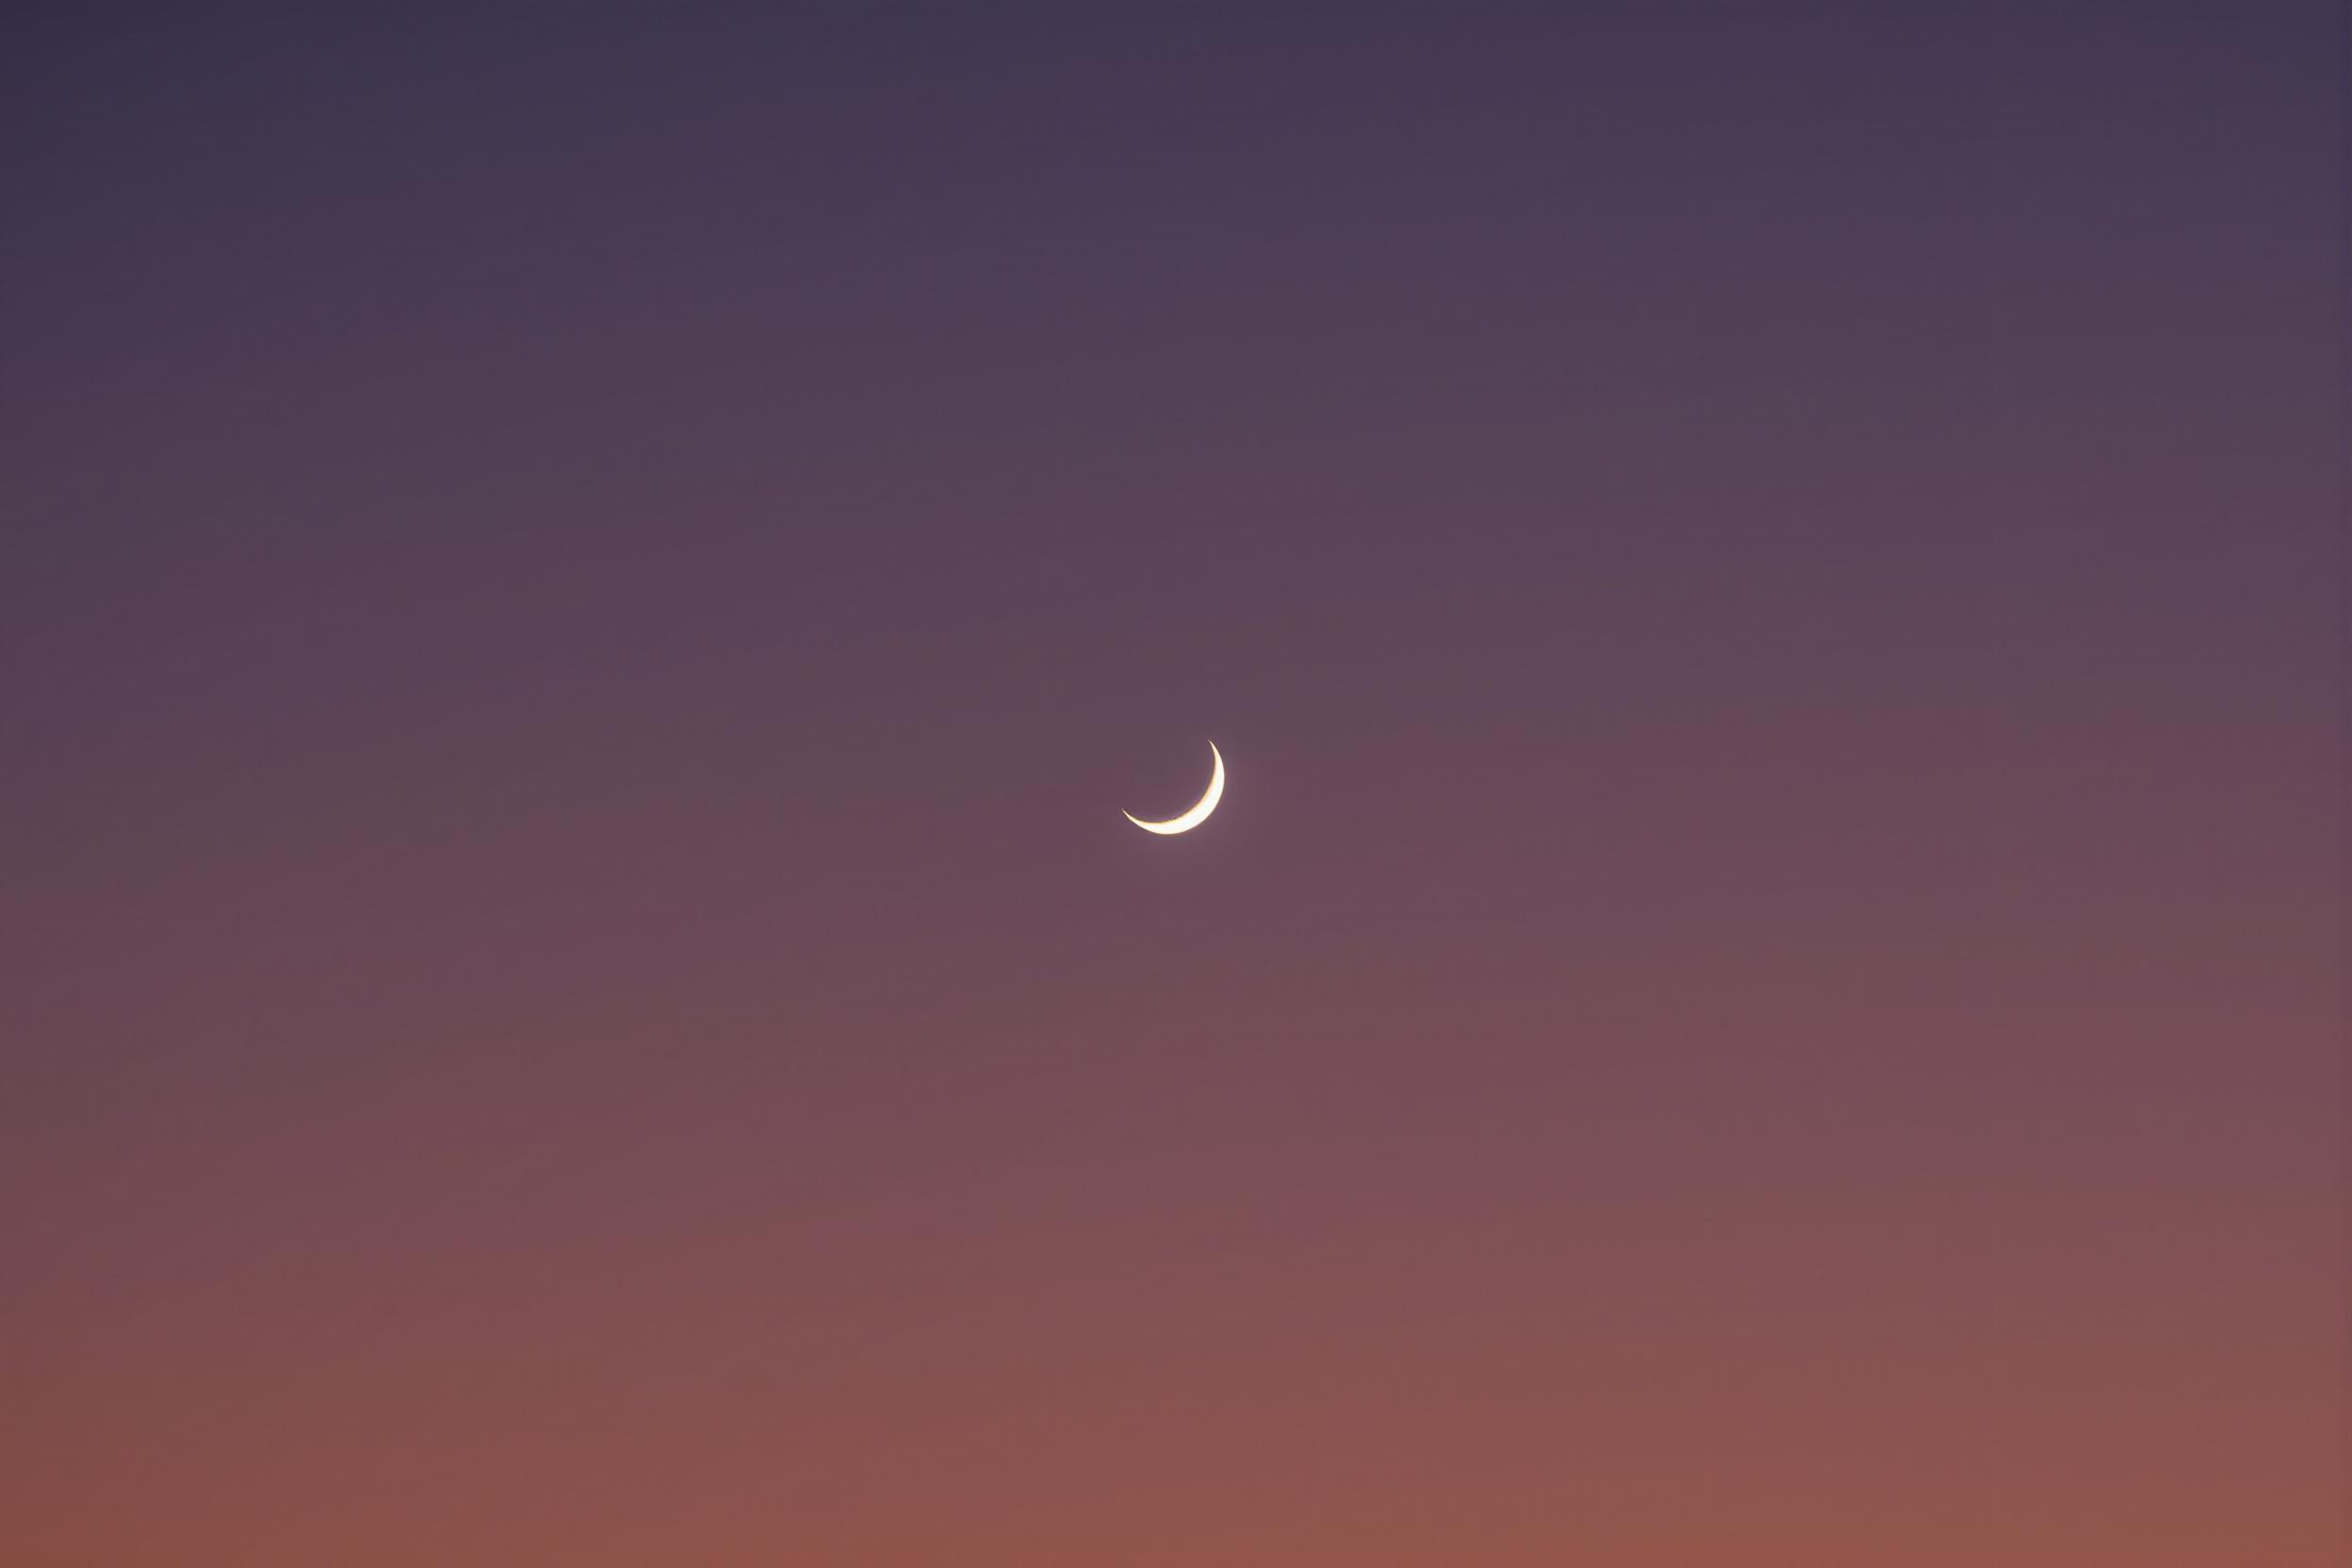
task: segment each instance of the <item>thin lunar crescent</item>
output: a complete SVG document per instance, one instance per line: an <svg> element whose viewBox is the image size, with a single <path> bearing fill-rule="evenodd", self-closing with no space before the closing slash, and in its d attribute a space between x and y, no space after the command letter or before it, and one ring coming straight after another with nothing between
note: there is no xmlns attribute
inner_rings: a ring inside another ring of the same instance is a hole
<svg viewBox="0 0 2352 1568"><path fill-rule="evenodd" d="M1130 822L1149 832L1161 835L1180 834L1197 826L1208 818L1217 806L1224 789L1225 770L1220 754L1211 741L1213 766L1212 776L1206 791L1196 804L1179 816L1160 821L1146 821L1122 812Z"/></svg>

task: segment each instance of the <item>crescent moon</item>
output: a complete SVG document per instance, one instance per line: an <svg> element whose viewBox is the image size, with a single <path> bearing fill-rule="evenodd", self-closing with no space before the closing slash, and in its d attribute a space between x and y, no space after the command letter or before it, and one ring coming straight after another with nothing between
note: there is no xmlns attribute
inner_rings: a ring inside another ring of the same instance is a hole
<svg viewBox="0 0 2352 1568"><path fill-rule="evenodd" d="M1195 805L1177 817L1159 821L1146 821L1122 811L1127 820L1148 832L1160 835L1172 835L1186 832L1206 820L1218 805L1225 785L1225 770L1220 754L1211 741L1213 766L1212 776L1206 791Z"/></svg>

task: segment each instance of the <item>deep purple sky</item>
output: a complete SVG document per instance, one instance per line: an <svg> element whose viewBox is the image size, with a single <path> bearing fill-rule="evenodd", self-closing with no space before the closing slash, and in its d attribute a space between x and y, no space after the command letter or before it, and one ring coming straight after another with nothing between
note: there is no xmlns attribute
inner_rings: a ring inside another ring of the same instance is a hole
<svg viewBox="0 0 2352 1568"><path fill-rule="evenodd" d="M407 17L15 16L0 34L4 268L0 1090L0 1556L31 1563L1018 1563L2334 1565L2344 1548L2340 756L2344 16L2316 0L2185 6L1528 7L1012 18L998 8ZM1213 737L1233 769L1218 816L1183 840L1131 830L1197 793Z"/></svg>

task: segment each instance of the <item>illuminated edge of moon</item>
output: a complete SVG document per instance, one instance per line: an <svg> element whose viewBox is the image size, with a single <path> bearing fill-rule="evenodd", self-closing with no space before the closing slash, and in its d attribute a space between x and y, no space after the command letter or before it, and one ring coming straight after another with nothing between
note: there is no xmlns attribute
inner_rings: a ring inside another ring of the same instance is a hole
<svg viewBox="0 0 2352 1568"><path fill-rule="evenodd" d="M1218 805L1224 788L1225 770L1221 756L1212 740L1209 743L1213 759L1212 776L1206 791L1196 804L1179 816L1158 821L1146 821L1122 811L1127 820L1145 831L1159 835L1172 835L1186 832L1206 820Z"/></svg>

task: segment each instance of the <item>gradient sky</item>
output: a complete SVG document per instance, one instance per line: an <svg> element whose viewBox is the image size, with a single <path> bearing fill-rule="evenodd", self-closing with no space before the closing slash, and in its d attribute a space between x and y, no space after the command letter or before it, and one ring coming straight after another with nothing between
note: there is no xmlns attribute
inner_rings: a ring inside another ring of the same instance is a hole
<svg viewBox="0 0 2352 1568"><path fill-rule="evenodd" d="M2089 7L1952 4L1013 13L873 8L253 18L57 8L6 23L0 903L0 1558L34 1565L1525 1568L2335 1568L2345 1551L2339 709L2343 15L2319 0ZM1180 840L1133 830L1200 791L1213 737L1232 768L1219 814Z"/></svg>

